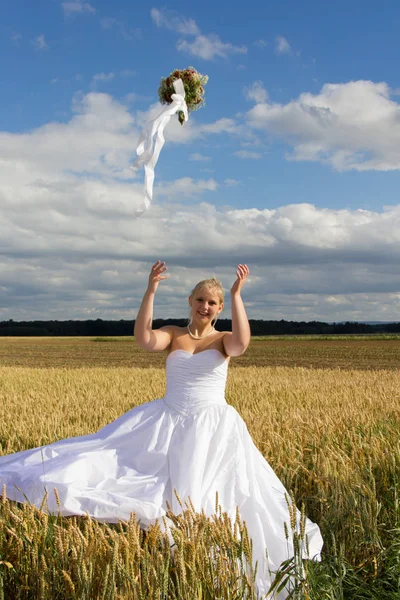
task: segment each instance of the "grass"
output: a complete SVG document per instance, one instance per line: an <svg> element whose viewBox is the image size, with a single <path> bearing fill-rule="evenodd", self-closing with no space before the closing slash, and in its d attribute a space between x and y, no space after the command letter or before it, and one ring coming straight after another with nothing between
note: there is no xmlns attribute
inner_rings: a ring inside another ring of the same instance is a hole
<svg viewBox="0 0 400 600"><path fill-rule="evenodd" d="M247 361L234 360L228 377L227 400L241 413L257 446L307 515L320 525L325 543L322 563L304 563L295 558L281 571L282 579L290 572L297 587L292 597L305 600L400 600L400 381L399 340L350 340L300 340L254 341ZM171 553L161 529L141 534L135 520L111 527L88 519L51 517L28 506L13 505L4 499L0 504L0 599L68 598L147 599L176 598L182 599L253 598L252 575L246 558L249 554L244 524L236 522L236 539L231 538L233 527L221 513L219 521L208 521L190 511L175 519L177 552ZM163 396L166 376L160 366L163 355L146 354L154 366L141 367L143 357L134 344L111 342L98 344L78 338L36 340L15 338L8 344L0 340L0 353L9 347L8 366L0 366L0 453L5 454L68 437L92 433L133 406ZM324 368L291 366L307 357L317 357ZM266 366L261 363L279 355L281 363L291 359L290 366ZM379 355L382 363L392 365L384 370L376 368ZM132 366L116 366L129 356ZM57 367L61 356L65 357L66 364ZM109 358L113 367L101 365Z"/></svg>

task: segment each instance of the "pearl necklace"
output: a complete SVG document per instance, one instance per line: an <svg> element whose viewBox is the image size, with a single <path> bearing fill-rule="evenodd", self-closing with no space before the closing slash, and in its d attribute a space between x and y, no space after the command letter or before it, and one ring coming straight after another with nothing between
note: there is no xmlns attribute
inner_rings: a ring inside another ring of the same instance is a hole
<svg viewBox="0 0 400 600"><path fill-rule="evenodd" d="M191 337L196 340L199 340L204 338L211 334L215 329L213 325L210 330L210 331L200 336L196 336L191 332L189 324L188 323L187 328L188 332Z"/></svg>

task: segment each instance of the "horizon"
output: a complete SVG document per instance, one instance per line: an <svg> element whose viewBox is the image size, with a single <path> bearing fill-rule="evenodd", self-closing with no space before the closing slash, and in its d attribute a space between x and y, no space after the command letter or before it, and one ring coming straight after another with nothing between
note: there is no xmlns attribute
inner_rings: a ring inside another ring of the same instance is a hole
<svg viewBox="0 0 400 600"><path fill-rule="evenodd" d="M313 320L307 321L303 321L283 319L268 319L258 318L256 319L250 318L249 321L257 321L278 323L282 321L288 323L303 323L307 324L312 323L318 323L326 325L340 325L344 324L365 325L384 325L399 324L400 320L394 321L317 321ZM136 319L103 319L99 317L95 319L70 319L66 320L56 319L51 319L47 320L43 319L19 321L12 318L0 321L0 325L6 323L33 323L40 322L44 323L49 322L60 322L60 323L72 321L80 322L91 321L101 321L118 323L122 321L129 322L134 322ZM184 317L158 317L153 319L153 321L188 320ZM220 318L217 322L231 321L231 318Z"/></svg>

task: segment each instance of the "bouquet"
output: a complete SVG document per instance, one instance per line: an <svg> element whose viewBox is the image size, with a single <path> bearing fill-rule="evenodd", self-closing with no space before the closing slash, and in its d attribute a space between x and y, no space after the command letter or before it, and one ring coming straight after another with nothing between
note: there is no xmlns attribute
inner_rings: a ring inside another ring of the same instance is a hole
<svg viewBox="0 0 400 600"><path fill-rule="evenodd" d="M143 130L136 150L137 158L132 166L134 170L144 167L145 175L144 200L135 213L138 217L149 208L153 196L154 170L165 141L163 134L165 128L172 116L178 113L179 122L183 125L184 121L188 119L188 114L192 111L197 110L205 104L204 97L204 87L208 80L208 76L202 75L192 67L182 70L174 70L167 78L161 79L158 93L161 104L167 104L156 117L147 123Z"/></svg>
<svg viewBox="0 0 400 600"><path fill-rule="evenodd" d="M208 76L200 74L197 70L192 67L181 70L175 69L168 77L161 79L160 87L158 91L159 99L161 104L170 104L172 101L172 94L176 93L172 83L178 79L182 80L186 96L185 99L189 113L200 108L205 105L204 94L205 92L204 87L208 80ZM185 120L183 111L179 111L177 116L182 126Z"/></svg>

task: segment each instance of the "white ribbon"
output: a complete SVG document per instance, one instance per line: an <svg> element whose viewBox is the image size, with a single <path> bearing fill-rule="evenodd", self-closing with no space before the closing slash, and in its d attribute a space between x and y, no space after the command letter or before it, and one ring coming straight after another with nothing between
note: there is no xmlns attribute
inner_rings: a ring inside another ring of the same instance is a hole
<svg viewBox="0 0 400 600"><path fill-rule="evenodd" d="M154 169L165 141L163 134L164 129L171 117L179 111L183 111L185 121L188 121L188 109L185 100L185 92L182 80L178 79L172 82L176 93L171 95L172 101L167 108L163 109L159 115L149 123L144 129L139 140L139 144L136 150L138 157L131 167L136 171L143 166L145 171L144 194L144 201L136 211L136 216L143 214L150 206L153 195Z"/></svg>

